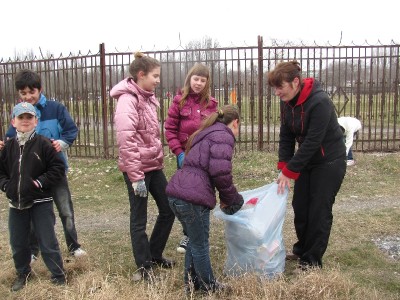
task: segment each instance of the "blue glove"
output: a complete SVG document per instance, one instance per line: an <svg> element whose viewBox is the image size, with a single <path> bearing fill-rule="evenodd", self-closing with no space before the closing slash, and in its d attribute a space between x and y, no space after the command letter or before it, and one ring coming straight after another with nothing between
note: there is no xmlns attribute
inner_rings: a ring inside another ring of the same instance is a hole
<svg viewBox="0 0 400 300"><path fill-rule="evenodd" d="M186 153L182 152L177 156L177 160L178 168L181 169L182 167L185 156L185 154Z"/></svg>
<svg viewBox="0 0 400 300"><path fill-rule="evenodd" d="M136 196L137 194L140 197L147 197L147 189L145 183L146 182L142 179L137 182L133 182L132 185L133 188Z"/></svg>

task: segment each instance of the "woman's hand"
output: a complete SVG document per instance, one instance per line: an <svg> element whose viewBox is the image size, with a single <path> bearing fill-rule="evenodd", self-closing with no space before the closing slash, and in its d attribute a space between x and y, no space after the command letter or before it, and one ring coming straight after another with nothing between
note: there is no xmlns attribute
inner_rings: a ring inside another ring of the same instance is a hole
<svg viewBox="0 0 400 300"><path fill-rule="evenodd" d="M284 173L280 172L277 180L278 188L278 194L283 194L285 190L285 187L287 187L289 191L290 189L290 181L291 179L283 174Z"/></svg>

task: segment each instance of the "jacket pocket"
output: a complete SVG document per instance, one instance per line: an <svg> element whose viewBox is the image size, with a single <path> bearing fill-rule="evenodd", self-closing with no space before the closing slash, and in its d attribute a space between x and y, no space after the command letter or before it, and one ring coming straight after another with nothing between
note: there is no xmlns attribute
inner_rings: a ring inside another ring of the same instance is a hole
<svg viewBox="0 0 400 300"><path fill-rule="evenodd" d="M186 118L190 116L192 112L192 108L190 107L185 107L180 110L180 114L182 117L186 117Z"/></svg>

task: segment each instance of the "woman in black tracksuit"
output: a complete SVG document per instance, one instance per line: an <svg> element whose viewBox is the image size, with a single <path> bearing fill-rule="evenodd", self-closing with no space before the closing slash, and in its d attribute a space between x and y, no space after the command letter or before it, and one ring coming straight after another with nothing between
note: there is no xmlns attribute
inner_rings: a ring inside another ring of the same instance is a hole
<svg viewBox="0 0 400 300"><path fill-rule="evenodd" d="M292 204L294 211L294 223L298 241L293 245L293 253L287 257L299 259L299 269L305 269L309 267L322 267L322 257L326 250L333 220L332 209L336 195L339 190L346 172L346 150L343 140L343 135L337 120L333 104L329 97L321 88L318 82L313 78L302 79L300 64L296 61L279 63L274 70L268 73L268 84L275 89L275 93L281 100L281 119L278 168L281 172L278 178L278 192L282 192L286 187L290 189L290 179L295 180ZM296 140L299 145L296 150Z"/></svg>

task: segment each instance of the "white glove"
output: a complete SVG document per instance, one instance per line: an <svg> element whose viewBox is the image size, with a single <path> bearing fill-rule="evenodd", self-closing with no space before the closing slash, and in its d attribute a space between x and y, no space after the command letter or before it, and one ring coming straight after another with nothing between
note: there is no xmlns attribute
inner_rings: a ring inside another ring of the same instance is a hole
<svg viewBox="0 0 400 300"><path fill-rule="evenodd" d="M137 194L140 197L147 197L147 189L145 183L146 182L142 179L137 182L133 182L132 185L133 188L136 196Z"/></svg>

